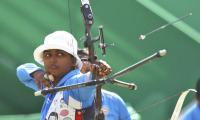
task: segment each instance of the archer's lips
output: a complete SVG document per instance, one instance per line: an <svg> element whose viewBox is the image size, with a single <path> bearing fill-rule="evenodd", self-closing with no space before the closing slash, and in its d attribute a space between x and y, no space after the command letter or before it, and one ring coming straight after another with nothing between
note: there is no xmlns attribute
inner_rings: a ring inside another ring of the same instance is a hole
<svg viewBox="0 0 200 120"><path fill-rule="evenodd" d="M56 65L51 65L50 64L49 69L54 70L58 69L59 67Z"/></svg>

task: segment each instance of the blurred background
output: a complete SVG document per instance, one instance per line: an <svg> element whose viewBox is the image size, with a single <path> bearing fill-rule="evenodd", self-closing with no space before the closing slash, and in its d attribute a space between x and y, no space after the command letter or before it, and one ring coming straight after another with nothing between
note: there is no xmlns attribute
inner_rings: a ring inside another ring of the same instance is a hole
<svg viewBox="0 0 200 120"><path fill-rule="evenodd" d="M118 93L128 104L134 108L136 112L140 114L142 120L166 120L170 118L174 109L179 94L183 91L189 88L194 88L196 81L200 76L200 32L200 24L199 7L200 1L196 0L125 0L121 1L117 0L90 0L94 16L94 24L92 27L92 34L94 37L98 35L98 25L104 25L104 36L106 43L110 44L115 43L114 47L108 47L106 56L101 56L101 51L96 44L96 52L99 58L107 61L113 69L113 74L126 67L141 60L146 57L162 49L166 49L168 53L166 56L146 64L119 78L126 82L134 82L138 87L137 91L133 91L109 84L104 86L105 89ZM16 67L23 63L34 62L32 53L36 47L42 43L45 36L50 33L57 30L65 30L71 32L77 39L81 48L84 42L79 39L84 36L84 28L82 16L80 9L80 0L0 0L0 86L0 120L35 120L39 119L39 115L43 99L42 97L34 97L32 90L26 87L17 80L16 73ZM193 14L182 21L167 27L148 36L142 41L138 39L139 35L147 33L163 25L173 21L189 13ZM192 101L194 94L190 94L183 105L185 106Z"/></svg>

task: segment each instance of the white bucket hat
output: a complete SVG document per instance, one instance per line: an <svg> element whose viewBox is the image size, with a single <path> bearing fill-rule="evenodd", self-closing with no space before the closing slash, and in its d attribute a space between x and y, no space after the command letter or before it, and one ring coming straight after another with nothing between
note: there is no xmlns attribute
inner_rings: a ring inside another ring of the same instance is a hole
<svg viewBox="0 0 200 120"><path fill-rule="evenodd" d="M82 67L82 63L80 59L77 54L77 42L73 35L65 31L56 31L46 36L44 40L44 44L41 45L36 48L33 54L34 56L35 61L42 65L44 65L43 60L43 52L46 50L53 49L57 49L62 50L72 55L76 58L76 64L78 68L80 68Z"/></svg>

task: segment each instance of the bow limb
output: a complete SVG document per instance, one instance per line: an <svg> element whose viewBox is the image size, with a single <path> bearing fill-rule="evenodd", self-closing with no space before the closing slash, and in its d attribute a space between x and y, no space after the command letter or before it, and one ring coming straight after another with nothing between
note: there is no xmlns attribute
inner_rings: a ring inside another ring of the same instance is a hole
<svg viewBox="0 0 200 120"><path fill-rule="evenodd" d="M90 0L81 0L81 11L83 15L85 26L85 37L86 39L84 43L84 46L88 48L89 54L89 60L92 64L95 63L95 58L94 47L93 42L94 44L94 40L92 40L91 29L91 27L93 23L93 16L89 1ZM95 119L100 120L104 120L104 116L102 112L101 111L102 102L101 89L101 85L100 85L96 87L96 106ZM98 80L97 71L95 72L93 72L93 79L94 79Z"/></svg>

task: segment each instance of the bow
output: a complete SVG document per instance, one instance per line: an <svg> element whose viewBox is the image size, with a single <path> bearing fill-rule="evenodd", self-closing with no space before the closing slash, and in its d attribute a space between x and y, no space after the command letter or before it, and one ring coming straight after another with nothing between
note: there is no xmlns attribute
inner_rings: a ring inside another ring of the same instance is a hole
<svg viewBox="0 0 200 120"><path fill-rule="evenodd" d="M132 83L128 83L117 80L115 79L118 77L122 76L127 73L144 64L156 58L159 58L165 55L166 54L166 50L159 50L161 51L157 52L150 56L138 62L137 63L127 67L120 71L114 74L110 77L102 79L99 80L97 75L94 71L93 76L93 78L94 80L90 82L81 83L73 85L67 86L58 87L46 89L39 91L35 92L35 96L41 95L45 95L49 93L53 93L66 90L76 89L82 87L90 86L92 85L96 85L96 103L95 120L104 120L104 115L102 111L101 110L102 103L101 92L101 86L105 84L106 83L110 83L115 84L119 86L124 87L131 89L136 89L136 85ZM103 28L101 25L99 28L99 36L93 38L91 32L91 28L94 22L93 15L89 1L90 0L81 0L81 11L83 16L85 28L85 35L84 48L85 46L88 50L89 54L89 61L92 63L96 62L95 61L95 54L94 43L98 41L100 41L99 46L102 50L102 54L105 55L106 53L106 46L104 42L103 29Z"/></svg>
<svg viewBox="0 0 200 120"><path fill-rule="evenodd" d="M84 19L85 31L85 37L84 46L88 48L89 56L89 60L93 65L95 61L94 43L95 42L100 39L103 40L103 33L102 35L103 31L101 27L100 31L101 31L99 36L96 40L92 38L91 29L93 22L94 21L93 18L92 10L90 5L89 0L81 0L81 11ZM102 102L101 89L101 85L98 85L96 88L96 106L95 119L100 120L104 120L104 115L102 111L101 110ZM93 79L96 79L98 82L98 77L96 73L98 72L93 72ZM104 52L105 52L104 42L103 44L102 42L100 48L101 46Z"/></svg>

